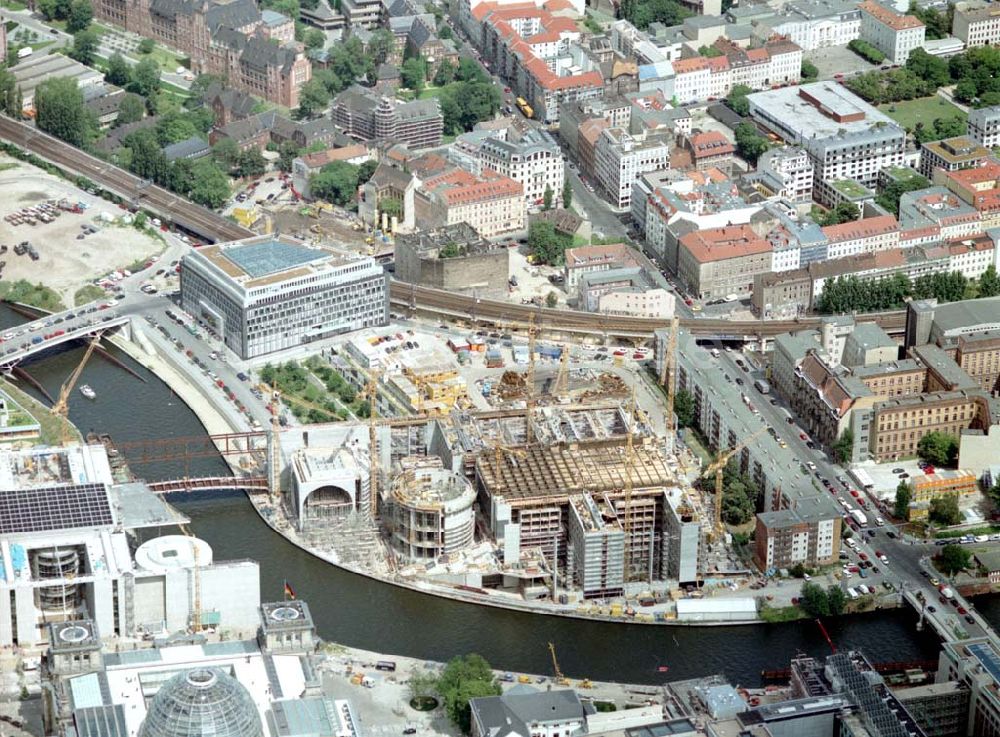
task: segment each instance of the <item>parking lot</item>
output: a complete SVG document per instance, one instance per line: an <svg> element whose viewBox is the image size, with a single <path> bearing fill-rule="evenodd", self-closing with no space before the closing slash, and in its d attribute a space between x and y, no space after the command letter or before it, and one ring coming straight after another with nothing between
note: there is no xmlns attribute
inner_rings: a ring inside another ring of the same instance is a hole
<svg viewBox="0 0 1000 737"><path fill-rule="evenodd" d="M819 80L833 79L835 75L840 74L848 76L869 71L877 67L863 59L845 46L837 46L812 50L804 53L803 58L815 64L819 71Z"/></svg>

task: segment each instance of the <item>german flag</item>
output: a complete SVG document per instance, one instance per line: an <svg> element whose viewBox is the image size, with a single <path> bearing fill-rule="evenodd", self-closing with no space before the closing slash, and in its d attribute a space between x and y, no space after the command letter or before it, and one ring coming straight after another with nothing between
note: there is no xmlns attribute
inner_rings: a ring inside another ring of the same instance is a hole
<svg viewBox="0 0 1000 737"><path fill-rule="evenodd" d="M296 596L294 591L290 584L286 580L284 583L284 595L287 600L295 600Z"/></svg>

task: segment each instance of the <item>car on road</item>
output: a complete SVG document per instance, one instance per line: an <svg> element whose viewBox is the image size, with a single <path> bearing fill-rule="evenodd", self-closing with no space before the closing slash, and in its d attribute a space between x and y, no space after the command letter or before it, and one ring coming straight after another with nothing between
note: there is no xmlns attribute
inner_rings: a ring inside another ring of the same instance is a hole
<svg viewBox="0 0 1000 737"><path fill-rule="evenodd" d="M892 473L897 474L897 475L905 472L905 469L901 468L894 468L893 470L892 468Z"/></svg>
<svg viewBox="0 0 1000 737"><path fill-rule="evenodd" d="M957 609L957 613L961 615L965 615L969 613L968 612L963 606L958 606Z"/></svg>
<svg viewBox="0 0 1000 737"><path fill-rule="evenodd" d="M938 610L937 609L936 607L932 605L928 605L926 610L930 613L934 613Z"/></svg>
<svg viewBox="0 0 1000 737"><path fill-rule="evenodd" d="M975 619L971 614L967 614L964 618L967 623L972 624L976 624L976 620Z"/></svg>

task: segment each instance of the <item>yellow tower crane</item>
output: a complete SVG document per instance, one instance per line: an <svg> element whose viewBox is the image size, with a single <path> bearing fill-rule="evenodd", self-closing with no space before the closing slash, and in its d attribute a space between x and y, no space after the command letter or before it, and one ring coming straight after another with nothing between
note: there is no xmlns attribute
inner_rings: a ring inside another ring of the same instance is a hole
<svg viewBox="0 0 1000 737"><path fill-rule="evenodd" d="M535 358L536 336L537 332L534 313L529 315L528 326L528 366L526 378L526 401L525 444L530 445L533 441L532 419L535 400Z"/></svg>
<svg viewBox="0 0 1000 737"><path fill-rule="evenodd" d="M666 387L667 394L666 418L668 435L671 439L671 448L677 429L674 414L674 408L676 385L676 363L677 337L679 326L679 318L674 316L671 327L661 372L660 383Z"/></svg>
<svg viewBox="0 0 1000 737"><path fill-rule="evenodd" d="M53 405L50 411L60 419L62 445L67 445L72 438L69 428L68 417L68 400L70 394L81 375L83 370L100 341L103 331L97 333L92 337L80 362L61 387L58 399Z"/></svg>
<svg viewBox="0 0 1000 737"><path fill-rule="evenodd" d="M273 502L281 497L281 461L280 438L280 423L279 419L280 409L280 392L271 384L268 388L270 392L270 400L268 407L271 416L267 463L268 469L268 479L269 493Z"/></svg>
<svg viewBox="0 0 1000 737"><path fill-rule="evenodd" d="M560 360L560 364L556 378L552 388L552 395L558 399L561 399L568 394L568 374L569 348L567 344L561 345Z"/></svg>
<svg viewBox="0 0 1000 737"><path fill-rule="evenodd" d="M762 427L732 448L719 452L714 462L709 465L702 474L702 478L708 478L715 474L715 521L713 532L715 539L722 539L723 531L721 512L722 508L724 470L729 460L737 453L741 451L754 441L760 435L765 432L766 428Z"/></svg>
<svg viewBox="0 0 1000 737"><path fill-rule="evenodd" d="M634 426L636 415L635 408L635 393L634 388L629 406L629 415L626 439L626 449L623 486L624 496L623 510L624 554L623 578L626 585L631 578L632 520L632 504L633 488L632 471L634 463Z"/></svg>
<svg viewBox="0 0 1000 737"><path fill-rule="evenodd" d="M551 656L554 672L554 682L558 685L565 686L569 685L569 680L565 677L561 671L557 658L554 644L549 641L548 646Z"/></svg>

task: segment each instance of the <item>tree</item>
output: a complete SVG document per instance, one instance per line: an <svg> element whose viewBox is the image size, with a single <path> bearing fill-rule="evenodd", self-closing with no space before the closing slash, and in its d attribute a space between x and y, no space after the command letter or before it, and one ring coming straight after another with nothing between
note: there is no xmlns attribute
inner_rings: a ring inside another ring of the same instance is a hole
<svg viewBox="0 0 1000 737"><path fill-rule="evenodd" d="M929 463L942 466L953 465L957 458L959 445L958 439L954 436L940 431L933 431L921 438L918 443L917 450L919 456Z"/></svg>
<svg viewBox="0 0 1000 737"><path fill-rule="evenodd" d="M668 26L674 26L678 25L692 14L674 0L623 0L619 6L619 17L627 19L639 29L644 30L653 22L658 22Z"/></svg>
<svg viewBox="0 0 1000 737"><path fill-rule="evenodd" d="M980 276L978 284L978 297L990 297L1000 295L1000 278L997 273L995 266L991 264L987 268L985 272Z"/></svg>
<svg viewBox="0 0 1000 737"><path fill-rule="evenodd" d="M445 59L440 64L433 80L435 86L442 87L447 85L453 82L455 77L455 67L449 60Z"/></svg>
<svg viewBox="0 0 1000 737"><path fill-rule="evenodd" d="M427 72L426 61L420 56L416 56L408 59L404 62L401 68L401 80L404 86L412 90L419 95L425 87Z"/></svg>
<svg viewBox="0 0 1000 737"><path fill-rule="evenodd" d="M501 689L487 661L476 653L454 658L446 665L437 682L437 691L441 698L445 711L450 719L464 734L471 730L469 702L472 698L500 695Z"/></svg>
<svg viewBox="0 0 1000 737"><path fill-rule="evenodd" d="M245 150L240 153L237 160L236 173L238 177L251 177L263 175L266 170L266 162L260 150L256 148L252 147Z"/></svg>
<svg viewBox="0 0 1000 737"><path fill-rule="evenodd" d="M694 413L695 411L693 395L687 389L682 389L675 393L674 402L674 411L677 417L677 421L678 427L683 428L691 427L694 423Z"/></svg>
<svg viewBox="0 0 1000 737"><path fill-rule="evenodd" d="M908 192L926 188L931 186L930 181L924 177L915 173L907 179L903 181L894 181L887 186L883 190L876 198L876 203L894 215L898 217L900 196Z"/></svg>
<svg viewBox="0 0 1000 737"><path fill-rule="evenodd" d="M564 180L562 191L562 207L568 210L571 209L573 193L570 180L567 176Z"/></svg>
<svg viewBox="0 0 1000 737"><path fill-rule="evenodd" d="M961 545L955 544L950 544L943 547L937 558L937 567L950 575L954 574L969 567L971 560L971 553Z"/></svg>
<svg viewBox="0 0 1000 737"><path fill-rule="evenodd" d="M305 46L309 49L321 49L324 47L326 39L325 34L320 30L316 28L311 28L306 30L303 39Z"/></svg>
<svg viewBox="0 0 1000 737"><path fill-rule="evenodd" d="M812 617L822 617L830 615L830 611L829 598L826 590L816 583L810 582L805 582L802 587L799 599L799 606L805 613Z"/></svg>
<svg viewBox="0 0 1000 737"><path fill-rule="evenodd" d="M906 61L905 68L924 80L928 85L932 85L936 89L951 83L951 76L948 62L944 59L929 54L920 46L911 51Z"/></svg>
<svg viewBox="0 0 1000 737"><path fill-rule="evenodd" d="M175 112L164 115L157 122L155 129L157 137L161 146L165 146L197 136L199 131L192 121L180 113Z"/></svg>
<svg viewBox="0 0 1000 737"><path fill-rule="evenodd" d="M119 104L118 111L118 116L114 124L116 127L139 121L144 117L145 111L145 106L142 99L136 95L127 92L122 98Z"/></svg>
<svg viewBox="0 0 1000 737"><path fill-rule="evenodd" d="M160 89L160 68L155 60L148 58L140 61L132 70L131 81L128 86L128 90L144 97L148 100L152 99Z"/></svg>
<svg viewBox="0 0 1000 737"><path fill-rule="evenodd" d="M819 69L810 61L804 59L802 62L800 72L803 81L811 81L817 79L819 75Z"/></svg>
<svg viewBox="0 0 1000 737"><path fill-rule="evenodd" d="M36 88L34 102L36 113L36 123L39 129L77 147L83 147L87 142L93 130L92 121L84 105L83 96L74 77L56 77L44 81Z"/></svg>
<svg viewBox="0 0 1000 737"><path fill-rule="evenodd" d="M933 497L930 502L928 514L930 520L940 525L949 526L955 525L960 523L962 519L962 515L960 511L956 494L946 494Z"/></svg>
<svg viewBox="0 0 1000 737"><path fill-rule="evenodd" d="M393 197L387 197L380 200L378 209L380 213L385 213L390 220L394 217L401 218L404 213L403 203L401 199Z"/></svg>
<svg viewBox="0 0 1000 737"><path fill-rule="evenodd" d="M844 613L847 599L844 591L838 586L830 586L827 590L827 599L830 616L838 616Z"/></svg>
<svg viewBox="0 0 1000 737"><path fill-rule="evenodd" d="M300 90L299 105L297 113L297 117L302 118L310 118L315 116L318 112L322 112L330 102L330 94L322 82L314 78L305 83Z"/></svg>
<svg viewBox="0 0 1000 737"><path fill-rule="evenodd" d="M221 207L228 199L230 195L229 179L211 159L205 158L195 162L192 168L194 182L189 197L195 202L213 209Z"/></svg>
<svg viewBox="0 0 1000 737"><path fill-rule="evenodd" d="M358 170L358 184L359 186L369 181L373 175L378 166L378 162L373 160L368 160L359 165Z"/></svg>
<svg viewBox="0 0 1000 737"><path fill-rule="evenodd" d="M137 46L137 50L140 54L147 55L153 52L155 48L155 40L148 38L143 38Z"/></svg>
<svg viewBox="0 0 1000 737"><path fill-rule="evenodd" d="M817 223L822 227L836 225L857 220L860 216L860 212L857 206L850 202L840 202L833 208L821 214L817 219Z"/></svg>
<svg viewBox="0 0 1000 737"><path fill-rule="evenodd" d="M21 116L23 107L20 89L17 84L14 75L4 67L0 66L0 109L7 115L17 118Z"/></svg>
<svg viewBox="0 0 1000 737"><path fill-rule="evenodd" d="M437 692L437 677L432 673L426 670L412 672L407 683L411 699L423 699L434 696Z"/></svg>
<svg viewBox="0 0 1000 737"><path fill-rule="evenodd" d="M735 132L736 145L740 155L750 163L755 165L760 155L769 149L769 144L766 138L759 133L754 125L748 122L742 122L737 125Z"/></svg>
<svg viewBox="0 0 1000 737"><path fill-rule="evenodd" d="M899 519L906 520L908 516L909 505L912 500L912 492L909 484L905 481L901 481L897 486L894 509L894 516Z"/></svg>
<svg viewBox="0 0 1000 737"><path fill-rule="evenodd" d="M87 29L90 25L93 18L93 10L90 0L73 0L70 6L66 26L67 33L75 33Z"/></svg>
<svg viewBox="0 0 1000 737"><path fill-rule="evenodd" d="M341 161L337 161L324 165L319 172L310 177L310 190L316 197L338 205L344 206L354 199L357 189L359 168L349 163Z"/></svg>
<svg viewBox="0 0 1000 737"><path fill-rule="evenodd" d="M852 456L854 439L853 431L848 427L837 440L833 443L832 450L835 460L841 464L849 462Z"/></svg>
<svg viewBox="0 0 1000 737"><path fill-rule="evenodd" d="M81 63L89 66L93 64L93 60L99 46L99 36L94 30L80 30L74 36L73 44L70 49L69 54L72 58Z"/></svg>
<svg viewBox="0 0 1000 737"><path fill-rule="evenodd" d="M752 88L743 84L737 84L732 87L730 92L725 99L726 105L731 108L734 112L742 117L746 117L749 113L749 103L746 97L753 92Z"/></svg>
<svg viewBox="0 0 1000 737"><path fill-rule="evenodd" d="M535 221L529 226L528 245L538 262L558 266L564 262L564 253L566 249L572 246L572 238L557 232L551 222Z"/></svg>
<svg viewBox="0 0 1000 737"><path fill-rule="evenodd" d="M71 9L71 0L38 0L37 6L39 11L46 20L66 20L69 16Z"/></svg>
<svg viewBox="0 0 1000 737"><path fill-rule="evenodd" d="M554 193L551 186L547 185L544 192L543 197L543 202L542 209L546 211L551 210L553 201Z"/></svg>
<svg viewBox="0 0 1000 737"><path fill-rule="evenodd" d="M300 150L297 144L290 140L281 143L278 148L279 156L277 166L280 171L286 172L290 172L292 168L292 162L300 155Z"/></svg>
<svg viewBox="0 0 1000 737"><path fill-rule="evenodd" d="M122 54L115 52L108 58L108 67L105 76L105 81L120 87L126 87L131 80L131 68Z"/></svg>
<svg viewBox="0 0 1000 737"><path fill-rule="evenodd" d="M455 73L455 79L459 81L471 82L476 81L488 81L489 77L483 70L481 66L473 59L465 57L461 57Z"/></svg>
<svg viewBox="0 0 1000 737"><path fill-rule="evenodd" d="M860 39L854 39L847 44L847 48L854 52L859 56L873 64L881 64L886 58L884 53L871 44Z"/></svg>
<svg viewBox="0 0 1000 737"><path fill-rule="evenodd" d="M380 28L373 31L368 43L368 54L372 59L375 66L384 63L388 57L392 54L395 48L395 39L391 31L385 28Z"/></svg>
<svg viewBox="0 0 1000 737"><path fill-rule="evenodd" d="M546 297L546 306L549 308L555 308L558 304L558 296L555 291L550 291Z"/></svg>
<svg viewBox="0 0 1000 737"><path fill-rule="evenodd" d="M212 159L226 170L232 170L237 164L239 159L240 151L238 144L232 138L223 138L216 143L212 148Z"/></svg>
<svg viewBox="0 0 1000 737"><path fill-rule="evenodd" d="M163 152L160 141L155 131L147 128L131 133L123 139L123 144L131 150L130 170L138 176L147 179L162 185L167 182L169 171L169 165Z"/></svg>

